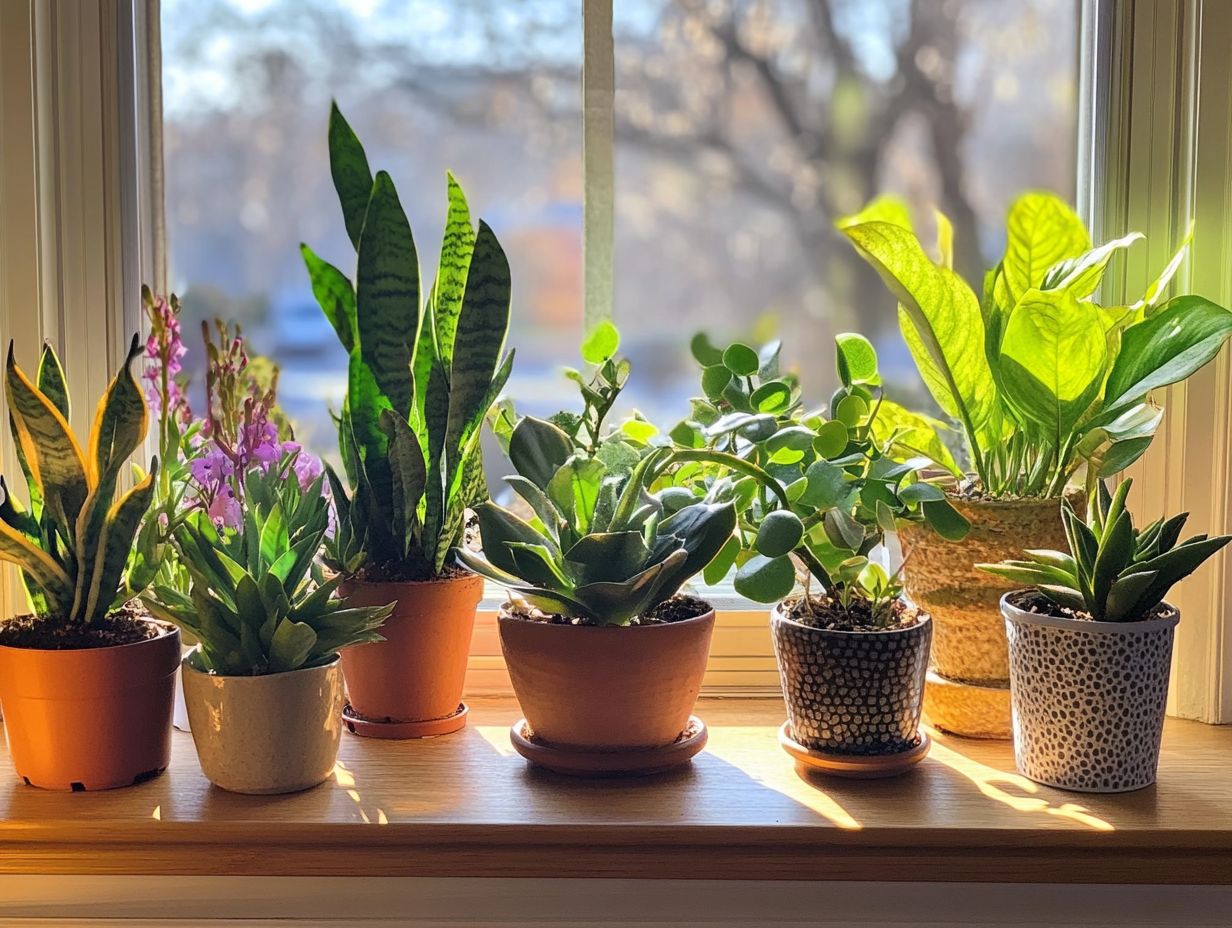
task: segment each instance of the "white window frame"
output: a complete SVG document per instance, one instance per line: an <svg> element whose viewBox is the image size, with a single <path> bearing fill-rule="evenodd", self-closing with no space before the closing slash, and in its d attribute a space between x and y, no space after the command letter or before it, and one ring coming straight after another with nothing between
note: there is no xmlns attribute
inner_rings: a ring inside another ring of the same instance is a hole
<svg viewBox="0 0 1232 928"><path fill-rule="evenodd" d="M0 5L0 210L0 327L17 340L19 357L31 364L44 337L60 348L77 396L98 395L141 319L136 297L140 282L164 283L158 0L107 0L68 4L45 0L4 0ZM1133 228L1147 232L1149 243L1109 285L1109 297L1140 290L1149 272L1163 264L1180 230L1196 221L1195 255L1178 283L1228 306L1232 297L1232 139L1227 131L1232 81L1232 5L1200 0L1083 0L1079 127L1079 206L1100 239ZM1151 451L1134 469L1136 505L1144 515L1189 510L1195 530L1225 531L1232 527L1232 364L1227 352L1188 383L1163 392L1168 417ZM611 0L583 0L584 321L588 327L613 313L614 67ZM1226 553L1191 578L1176 597L1185 617L1178 633L1171 712L1210 722L1232 722L1232 590ZM708 685L720 691L763 692L775 688L764 610L721 593L718 645ZM507 690L498 650L481 644L494 632L492 611L484 609L473 665L475 692ZM22 600L10 575L0 591L0 606L10 615ZM6 432L0 435L4 472L17 472ZM89 411L79 402L73 425L84 430Z"/></svg>
<svg viewBox="0 0 1232 928"><path fill-rule="evenodd" d="M1232 306L1232 136L1228 130L1232 109L1232 4L1202 0L1095 0L1084 5L1084 114L1079 176L1086 181L1079 200L1100 240L1134 229L1147 233L1146 248L1138 247L1104 294L1109 299L1135 298L1167 260L1192 221L1195 229L1194 247L1177 280L1178 292L1195 292L1226 306ZM1187 382L1157 393L1166 410L1164 422L1146 457L1129 471L1136 481L1131 503L1143 519L1189 510L1189 530L1215 534L1232 530L1232 357L1226 351ZM1175 600L1183 615L1177 634L1169 712L1215 724L1232 722L1232 594L1228 572L1231 556L1226 550L1176 589Z"/></svg>

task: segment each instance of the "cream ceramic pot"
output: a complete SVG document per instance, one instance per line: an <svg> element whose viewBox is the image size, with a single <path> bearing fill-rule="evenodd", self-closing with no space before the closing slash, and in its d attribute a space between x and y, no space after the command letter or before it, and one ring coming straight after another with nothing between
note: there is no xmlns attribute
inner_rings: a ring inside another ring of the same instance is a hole
<svg viewBox="0 0 1232 928"><path fill-rule="evenodd" d="M253 794L289 793L313 787L328 778L335 767L342 727L343 684L339 657L325 665L283 673L254 676L222 676L201 671L193 665L194 651L183 660L183 689L192 733L203 772L214 785L229 791Z"/></svg>

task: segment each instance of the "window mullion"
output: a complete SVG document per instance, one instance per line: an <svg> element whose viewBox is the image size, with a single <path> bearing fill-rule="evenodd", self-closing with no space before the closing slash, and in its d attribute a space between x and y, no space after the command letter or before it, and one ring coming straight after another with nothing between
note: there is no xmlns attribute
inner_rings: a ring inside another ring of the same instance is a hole
<svg viewBox="0 0 1232 928"><path fill-rule="evenodd" d="M613 295L614 205L614 58L611 0L586 0L583 4L582 133L584 193L583 240L584 270L584 324L587 331L599 322L612 317Z"/></svg>

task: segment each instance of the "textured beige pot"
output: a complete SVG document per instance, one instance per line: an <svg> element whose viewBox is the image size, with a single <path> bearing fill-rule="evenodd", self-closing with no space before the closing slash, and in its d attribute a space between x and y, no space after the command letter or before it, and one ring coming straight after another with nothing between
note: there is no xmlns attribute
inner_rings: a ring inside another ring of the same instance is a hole
<svg viewBox="0 0 1232 928"><path fill-rule="evenodd" d="M263 676L222 676L197 670L191 653L183 662L183 683L191 730L203 772L216 786L233 792L255 794L289 793L313 787L328 778L335 767L342 727L343 688L340 661L336 655L328 665Z"/></svg>
<svg viewBox="0 0 1232 928"><path fill-rule="evenodd" d="M967 537L959 542L947 542L923 524L907 523L900 525L898 533L905 561L903 573L905 589L909 599L933 617L932 665L938 673L949 680L980 685L1005 686L1009 678L1008 647L999 605L1000 597L1013 588L1013 584L977 569L974 565L1021 557L1025 549L1069 550L1060 517L1060 499L973 501L951 498L952 505L972 523ZM1081 513L1083 498L1080 492L1069 497Z"/></svg>

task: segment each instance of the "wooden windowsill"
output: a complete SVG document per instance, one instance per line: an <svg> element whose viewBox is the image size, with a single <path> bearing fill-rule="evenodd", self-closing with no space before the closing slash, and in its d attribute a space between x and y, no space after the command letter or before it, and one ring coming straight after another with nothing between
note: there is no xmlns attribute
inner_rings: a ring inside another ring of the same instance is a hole
<svg viewBox="0 0 1232 928"><path fill-rule="evenodd" d="M0 787L0 873L218 875L511 876L1050 882L1231 883L1232 868L1232 730L1169 720L1157 787L1118 796L1079 795L1037 786L1014 773L1010 745L937 736L931 755L901 779L864 782L803 779L774 740L784 710L777 699L702 700L697 711L711 726L710 746L685 770L637 781L576 781L529 768L509 747L508 727L519 715L511 699L475 699L469 728L457 735L420 742L374 742L345 734L336 778L304 794L267 798L232 795L211 787L200 773L189 734L175 733L172 768L156 781L129 789L87 794L50 793L27 787L8 775Z"/></svg>

